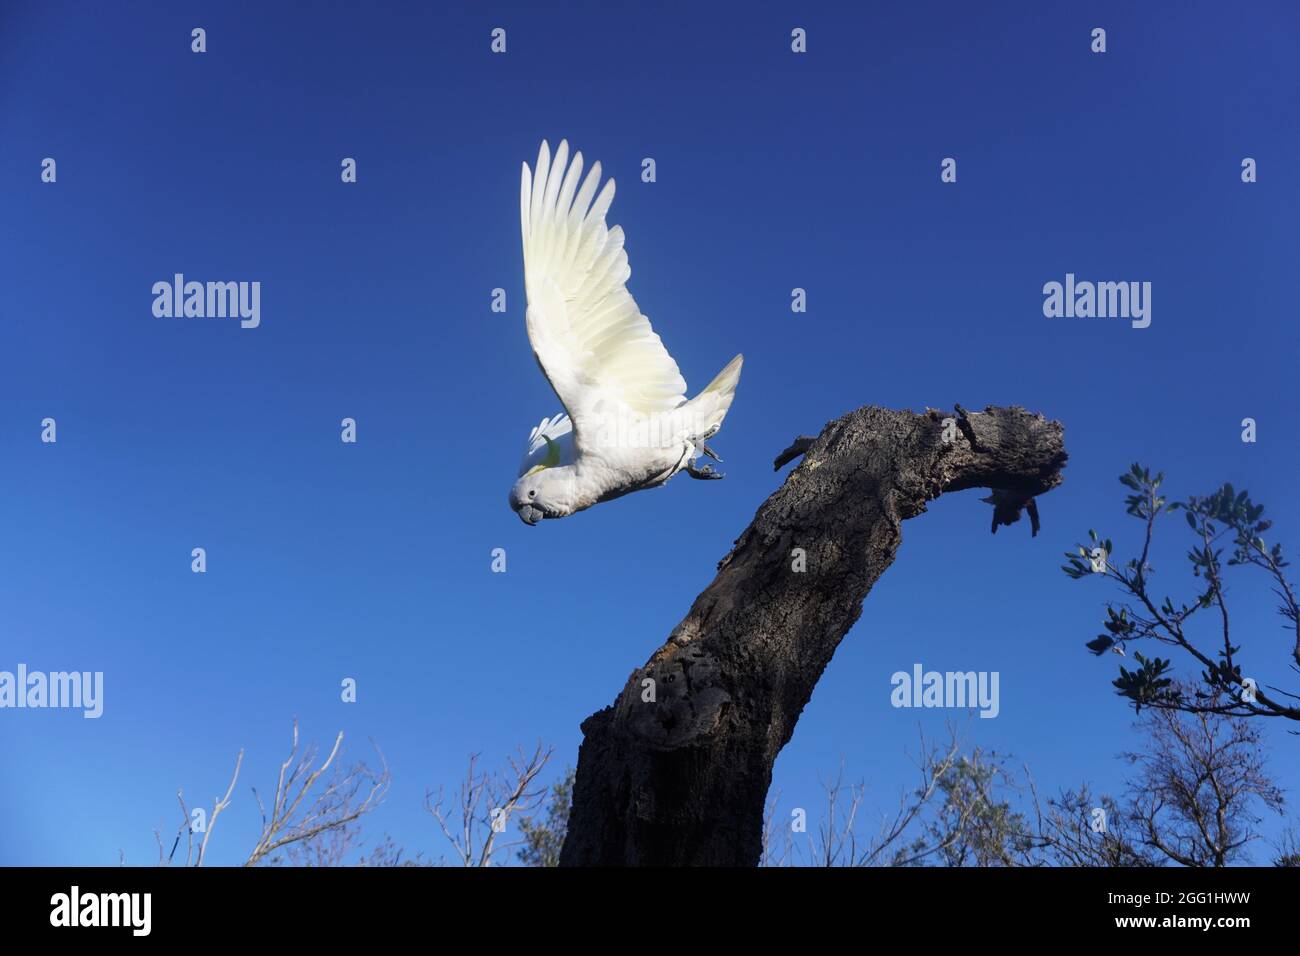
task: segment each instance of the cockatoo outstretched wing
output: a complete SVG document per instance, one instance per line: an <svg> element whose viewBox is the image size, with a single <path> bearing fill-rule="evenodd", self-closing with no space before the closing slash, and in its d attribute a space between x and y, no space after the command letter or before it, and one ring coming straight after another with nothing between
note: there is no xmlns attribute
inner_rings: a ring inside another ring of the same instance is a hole
<svg viewBox="0 0 1300 956"><path fill-rule="evenodd" d="M607 181L598 196L601 166L595 162L579 189L583 163L581 152L569 163L568 141L561 141L553 161L546 141L542 143L535 172L523 164L521 186L521 217L527 300L526 326L535 357L572 420L578 450L597 449L613 417L629 413L648 416L673 409L685 402L686 384L676 364L625 287L630 271L621 227L606 228L605 217L614 196L614 180Z"/></svg>
<svg viewBox="0 0 1300 956"><path fill-rule="evenodd" d="M530 434L527 448L519 470L520 477L538 467L552 467L571 464L575 458L572 425L568 416L561 413L549 418L543 418L539 425L533 428Z"/></svg>

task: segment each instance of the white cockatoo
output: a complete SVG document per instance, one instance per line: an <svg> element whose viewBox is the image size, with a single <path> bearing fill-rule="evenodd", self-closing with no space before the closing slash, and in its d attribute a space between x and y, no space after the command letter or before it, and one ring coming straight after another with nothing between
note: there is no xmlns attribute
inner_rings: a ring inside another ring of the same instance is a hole
<svg viewBox="0 0 1300 956"><path fill-rule="evenodd" d="M553 159L544 140L534 172L522 164L521 215L527 305L526 328L534 356L566 411L541 421L532 431L520 473L509 494L510 507L530 526L545 518L560 518L630 492L661 485L682 469L697 478L721 478L710 466L695 467L700 453L721 461L704 442L719 430L733 399L744 359L737 354L696 398L686 400L686 384L675 363L625 287L630 271L621 227L606 228L605 219L616 189L611 178L599 192L601 165L596 162L579 185L584 163L580 151L570 161L567 141L561 141Z"/></svg>

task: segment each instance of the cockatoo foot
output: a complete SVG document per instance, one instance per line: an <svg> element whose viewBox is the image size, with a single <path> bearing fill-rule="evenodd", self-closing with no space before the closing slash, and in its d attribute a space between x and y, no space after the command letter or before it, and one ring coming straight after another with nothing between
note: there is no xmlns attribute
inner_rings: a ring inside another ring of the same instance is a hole
<svg viewBox="0 0 1300 956"><path fill-rule="evenodd" d="M700 440L698 446L701 451L710 458L719 463L723 463L723 461L707 444Z"/></svg>
<svg viewBox="0 0 1300 956"><path fill-rule="evenodd" d="M693 478L703 480L715 480L725 478L724 474L715 471L711 465L706 465L698 468L692 460L686 466L685 471Z"/></svg>

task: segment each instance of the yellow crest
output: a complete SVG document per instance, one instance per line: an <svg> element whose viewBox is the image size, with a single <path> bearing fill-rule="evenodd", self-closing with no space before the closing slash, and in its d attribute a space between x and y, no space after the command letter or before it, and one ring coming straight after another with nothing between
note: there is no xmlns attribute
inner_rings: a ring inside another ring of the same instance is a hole
<svg viewBox="0 0 1300 956"><path fill-rule="evenodd" d="M557 444L548 437L543 435L543 437L547 447L547 451L542 461L530 469L525 473L525 477L535 474L546 468L557 466L560 462L560 450Z"/></svg>

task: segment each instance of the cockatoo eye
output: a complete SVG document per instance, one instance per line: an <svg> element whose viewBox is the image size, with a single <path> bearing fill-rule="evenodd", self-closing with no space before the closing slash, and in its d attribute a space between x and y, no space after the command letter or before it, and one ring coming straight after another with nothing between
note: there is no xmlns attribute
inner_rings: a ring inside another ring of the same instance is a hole
<svg viewBox="0 0 1300 956"><path fill-rule="evenodd" d="M535 498L536 494L537 493L535 489L529 492L529 498L531 499Z"/></svg>

